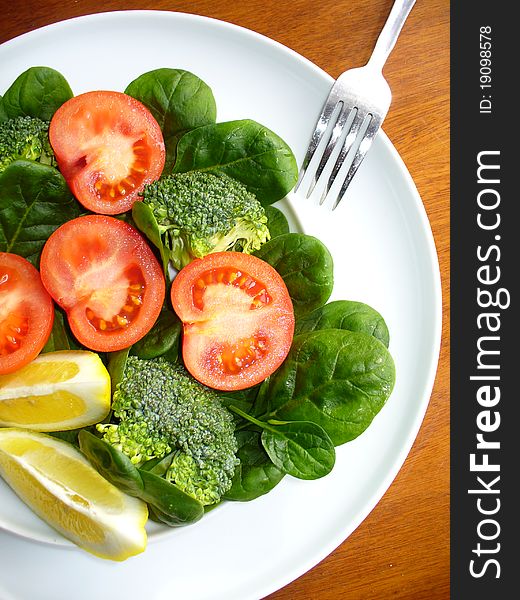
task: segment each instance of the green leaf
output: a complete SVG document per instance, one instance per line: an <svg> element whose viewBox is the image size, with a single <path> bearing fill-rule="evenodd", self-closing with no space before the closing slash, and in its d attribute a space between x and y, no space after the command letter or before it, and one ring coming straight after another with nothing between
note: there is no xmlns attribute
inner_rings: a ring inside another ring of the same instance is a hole
<svg viewBox="0 0 520 600"><path fill-rule="evenodd" d="M114 394L117 386L123 379L126 363L131 348L126 348L121 350L108 353L108 360L107 369L110 375L111 381L111 393Z"/></svg>
<svg viewBox="0 0 520 600"><path fill-rule="evenodd" d="M0 123L4 121L8 120L8 118L7 114L3 105L3 99L1 95L0 98Z"/></svg>
<svg viewBox="0 0 520 600"><path fill-rule="evenodd" d="M197 76L190 72L182 69L160 68L143 74L129 84L124 92L140 101L148 108L159 124L163 133L167 150L166 173L170 170L175 158L175 152L179 138L185 132L198 127L214 123L216 119L216 103L212 92L209 86Z"/></svg>
<svg viewBox="0 0 520 600"><path fill-rule="evenodd" d="M160 476L164 476L170 467L176 452L177 451L173 451L161 458L154 458L149 460L144 463L139 467L141 470L145 470Z"/></svg>
<svg viewBox="0 0 520 600"><path fill-rule="evenodd" d="M67 442L79 448L79 443L78 439L79 433L84 430L80 428L81 429L67 430L63 431L49 432L49 435Z"/></svg>
<svg viewBox="0 0 520 600"><path fill-rule="evenodd" d="M229 407L231 405L237 406L245 412L251 413L260 387L260 384L252 387L234 391L220 391L216 390L216 394L218 395L220 401L225 407Z"/></svg>
<svg viewBox="0 0 520 600"><path fill-rule="evenodd" d="M131 354L132 354L144 359L150 359L158 357L168 353L169 360L173 360L178 354L178 348L182 331L182 323L174 312L164 307L156 322L150 331L143 338L131 346Z"/></svg>
<svg viewBox="0 0 520 600"><path fill-rule="evenodd" d="M19 116L26 116L37 117L45 121L50 121L57 109L74 95L68 83L61 73L49 67L34 66L28 69L15 80L5 93L3 99L3 109L8 118L13 118Z"/></svg>
<svg viewBox="0 0 520 600"><path fill-rule="evenodd" d="M269 205L286 196L296 183L298 171L295 158L289 146L277 135L264 126L252 120L239 120L200 127L188 132L180 138L177 147L177 158L172 172L178 173L201 170L217 173L224 173L241 182L248 190L254 194L263 205Z"/></svg>
<svg viewBox="0 0 520 600"><path fill-rule="evenodd" d="M274 267L282 277L287 287L293 304L294 312L297 318L323 305L329 298L333 288L333 262L331 254L323 243L315 237L300 233L287 233L274 238L266 243L254 254Z"/></svg>
<svg viewBox="0 0 520 600"><path fill-rule="evenodd" d="M332 470L335 462L335 453L334 446L330 438L323 428L316 423L303 421L280 421L272 419L265 421L249 415L235 406L229 406L230 410L262 429L261 440L263 446L272 462L282 471L295 477L303 479L316 479L324 476Z"/></svg>
<svg viewBox="0 0 520 600"><path fill-rule="evenodd" d="M285 473L273 464L261 443L260 433L256 431L243 430L236 433L238 448L237 456L241 460L235 471L230 490L224 495L224 499L238 501L250 501L271 491L284 477Z"/></svg>
<svg viewBox="0 0 520 600"><path fill-rule="evenodd" d="M335 450L331 439L323 429L315 423L303 421L297 421L277 423L269 420L271 427L263 429L261 438L264 448L274 464L281 470L295 477L308 480L320 478L330 473L335 463Z"/></svg>
<svg viewBox="0 0 520 600"><path fill-rule="evenodd" d="M370 334L343 330L329 329L303 333L295 336L287 358L278 370L270 377L268 393L270 400L270 410L269 417L285 421L301 420L310 421L319 425L326 431L335 445L340 445L353 439L365 431L391 394L395 381L395 368L393 360L385 345Z"/></svg>
<svg viewBox="0 0 520 600"><path fill-rule="evenodd" d="M144 492L139 496L153 507L155 515L163 522L172 527L177 527L193 523L199 520L204 514L204 508L202 504L187 494L165 479L147 470L138 469L144 484Z"/></svg>
<svg viewBox="0 0 520 600"><path fill-rule="evenodd" d="M277 208L270 205L265 207L265 212L268 220L267 225L272 239L280 235L291 232L290 231L289 225L286 217L282 211Z"/></svg>
<svg viewBox="0 0 520 600"><path fill-rule="evenodd" d="M19 160L10 164L0 175L0 251L17 253L30 261L33 265L38 266L41 251L47 239L60 225L80 215L80 207L72 195L63 177L56 168L29 161Z"/></svg>
<svg viewBox="0 0 520 600"><path fill-rule="evenodd" d="M340 329L363 332L378 338L387 348L389 345L389 333L388 328L382 316L374 309L368 305L360 302L343 300L338 300L317 308L297 319L295 327L295 334L322 329Z"/></svg>
<svg viewBox="0 0 520 600"><path fill-rule="evenodd" d="M49 338L41 353L43 353L64 350L78 349L81 347L77 342L70 331L67 323L66 318L61 310L56 307L55 306L53 327Z"/></svg>

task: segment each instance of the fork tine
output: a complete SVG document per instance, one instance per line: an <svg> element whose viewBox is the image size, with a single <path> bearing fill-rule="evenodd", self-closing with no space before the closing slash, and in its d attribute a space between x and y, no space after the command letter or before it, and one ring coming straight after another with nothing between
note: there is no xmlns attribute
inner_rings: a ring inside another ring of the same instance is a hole
<svg viewBox="0 0 520 600"><path fill-rule="evenodd" d="M349 168L340 190L333 204L332 210L335 210L343 198L353 178L371 145L381 125L382 119L378 119L375 115L370 115L370 121L363 138L356 152L353 160Z"/></svg>
<svg viewBox="0 0 520 600"><path fill-rule="evenodd" d="M337 105L337 101L331 102L330 94L326 101L321 114L316 123L308 149L300 170L297 182L294 188L295 193L297 191L305 175L309 165L328 127L330 119Z"/></svg>
<svg viewBox="0 0 520 600"><path fill-rule="evenodd" d="M309 198L322 174L337 144L340 137L344 130L345 125L351 112L351 107L346 105L341 99L338 103L340 106L340 111L326 147L323 153L319 164L315 172L307 193L307 198Z"/></svg>
<svg viewBox="0 0 520 600"><path fill-rule="evenodd" d="M352 108L352 111L356 111L353 119L340 151L326 185L323 191L319 204L321 206L327 197L345 159L357 137L360 128L363 122L365 115L361 116L358 108Z"/></svg>

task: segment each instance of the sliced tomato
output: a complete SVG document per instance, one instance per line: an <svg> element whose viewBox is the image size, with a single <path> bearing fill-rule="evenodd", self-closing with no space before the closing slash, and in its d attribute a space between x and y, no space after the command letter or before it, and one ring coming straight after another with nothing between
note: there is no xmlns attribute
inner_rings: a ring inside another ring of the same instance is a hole
<svg viewBox="0 0 520 600"><path fill-rule="evenodd" d="M49 136L60 169L73 193L86 208L94 212L111 215L122 213L130 209L145 185L158 179L163 169L165 160L165 146L160 126L150 112L144 105L127 94L110 91L94 91L76 96L64 103L55 113L50 123Z"/></svg>
<svg viewBox="0 0 520 600"><path fill-rule="evenodd" d="M146 334L151 329L159 314L165 298L165 282L160 264L139 232L126 223L113 217L98 215L88 215L71 220L57 229L46 242L41 255L41 275L44 286L57 303L66 311L71 330L80 343L92 350L104 352L119 350L128 347Z"/></svg>
<svg viewBox="0 0 520 600"><path fill-rule="evenodd" d="M41 352L51 333L54 317L54 305L51 297L43 286L38 270L25 259L15 254L0 252L0 374L13 372L31 361Z"/></svg>
<svg viewBox="0 0 520 600"><path fill-rule="evenodd" d="M186 367L195 378L207 386L221 390L237 390L250 387L262 381L278 368L287 355L291 345L294 329L294 314L291 300L283 279L272 266L257 257L237 252L218 252L193 261L179 272L172 284L171 297L173 308L183 322L183 357Z"/></svg>

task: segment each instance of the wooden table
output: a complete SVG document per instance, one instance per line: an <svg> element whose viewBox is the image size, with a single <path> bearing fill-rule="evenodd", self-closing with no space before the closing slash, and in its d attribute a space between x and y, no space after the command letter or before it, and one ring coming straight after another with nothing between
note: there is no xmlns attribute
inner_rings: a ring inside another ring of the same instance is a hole
<svg viewBox="0 0 520 600"><path fill-rule="evenodd" d="M415 443L403 467L385 496L353 534L325 560L299 579L270 596L269 600L408 599L443 599L449 597L449 199L449 0L418 0L385 69L393 94L393 104L383 127L404 160L418 188L430 219L439 255L444 295L444 314L443 343L436 382L427 414ZM248 0L215 2L211 0L147 0L80 0L73 2L62 0L2 0L2 17L0 21L0 43L44 25L72 17L110 10L135 9L157 9L195 13L228 21L262 33L292 48L335 77L347 68L364 64L391 7L393 0L336 0L330 3L311 0Z"/></svg>

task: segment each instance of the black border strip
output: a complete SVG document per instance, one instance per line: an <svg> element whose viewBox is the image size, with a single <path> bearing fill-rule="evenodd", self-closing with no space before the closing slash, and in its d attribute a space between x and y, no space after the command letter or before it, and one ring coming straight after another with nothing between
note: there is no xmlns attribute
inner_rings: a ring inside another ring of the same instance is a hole
<svg viewBox="0 0 520 600"><path fill-rule="evenodd" d="M519 385L514 380L516 351L514 347L520 328L514 318L516 300L511 290L518 272L520 232L517 217L518 190L513 190L513 173L520 170L513 162L519 152L512 147L517 141L516 59L518 54L516 42L520 35L508 2L458 1L451 4L451 404L451 598L472 600L516 597L514 578L519 571L515 538L517 517L513 513L517 502L512 487L517 477L518 448L513 441L520 431L512 431L518 421Z"/></svg>

